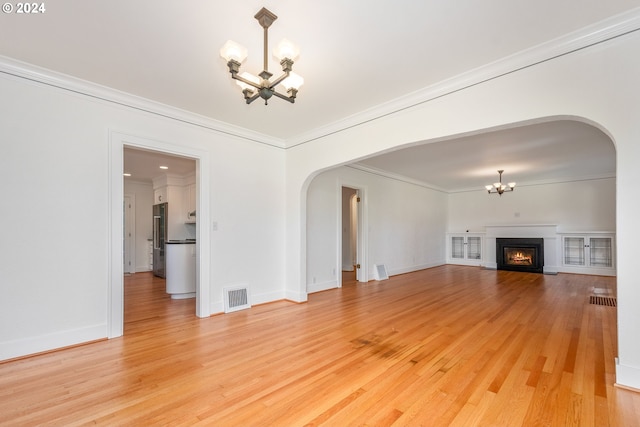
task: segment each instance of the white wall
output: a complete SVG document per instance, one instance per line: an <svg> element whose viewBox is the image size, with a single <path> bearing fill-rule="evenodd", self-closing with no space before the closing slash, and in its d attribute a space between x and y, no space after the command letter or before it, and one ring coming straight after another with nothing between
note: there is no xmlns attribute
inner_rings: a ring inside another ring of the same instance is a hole
<svg viewBox="0 0 640 427"><path fill-rule="evenodd" d="M0 134L0 183L20 183L4 186L0 209L0 222L3 226L0 252L0 359L6 359L108 336L111 240L110 179L115 164L110 164L110 135L113 130L147 139L200 151L208 154L209 180L204 183L210 196L209 212L219 228L210 235L211 245L206 250L211 273L207 287L212 312L223 311L222 288L229 283L247 283L254 303L282 298L284 277L284 193L284 155L282 149L181 122L21 78L0 73Z"/></svg>
<svg viewBox="0 0 640 427"><path fill-rule="evenodd" d="M558 232L584 232L599 231L616 232L615 214L616 196L615 178L539 185L517 185L515 191L500 196L483 191L452 193L449 198L448 232L485 231L486 225L529 224L558 224Z"/></svg>
<svg viewBox="0 0 640 427"><path fill-rule="evenodd" d="M340 167L323 173L314 178L309 187L307 201L307 289L314 291L338 286L338 277L342 265L337 251L341 247L338 239L342 234L338 220L343 216L339 205L342 201L342 185L364 189L364 199L361 203L367 217L366 260L362 264L367 266L369 279L373 279L373 265L385 264L390 275L403 273L443 264L445 260L445 242L447 195L427 188L380 176L348 167Z"/></svg>

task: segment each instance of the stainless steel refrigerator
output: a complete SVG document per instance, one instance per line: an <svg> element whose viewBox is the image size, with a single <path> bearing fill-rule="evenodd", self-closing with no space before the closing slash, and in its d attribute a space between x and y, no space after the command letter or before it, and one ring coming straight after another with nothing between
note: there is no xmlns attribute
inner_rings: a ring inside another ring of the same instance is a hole
<svg viewBox="0 0 640 427"><path fill-rule="evenodd" d="M165 242L167 240L168 222L168 203L163 203L159 204L153 205L153 275L164 278L166 277L166 262L165 253L166 255Z"/></svg>

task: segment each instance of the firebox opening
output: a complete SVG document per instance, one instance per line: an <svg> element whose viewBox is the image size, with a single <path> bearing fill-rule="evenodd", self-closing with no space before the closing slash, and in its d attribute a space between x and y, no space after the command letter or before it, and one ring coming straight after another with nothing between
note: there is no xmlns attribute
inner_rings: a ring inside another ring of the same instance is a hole
<svg viewBox="0 0 640 427"><path fill-rule="evenodd" d="M505 248L505 262L510 265L520 265L529 266L533 265L533 262L535 254L535 249L525 248Z"/></svg>
<svg viewBox="0 0 640 427"><path fill-rule="evenodd" d="M497 268L500 270L506 270L528 272L543 273L544 259L544 238L496 238L496 254Z"/></svg>

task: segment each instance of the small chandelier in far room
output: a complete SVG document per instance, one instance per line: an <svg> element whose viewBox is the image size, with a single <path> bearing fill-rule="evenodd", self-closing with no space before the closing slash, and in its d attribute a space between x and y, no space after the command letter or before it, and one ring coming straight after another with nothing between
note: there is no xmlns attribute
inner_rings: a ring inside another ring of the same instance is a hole
<svg viewBox="0 0 640 427"><path fill-rule="evenodd" d="M231 40L227 41L220 50L220 55L226 60L231 76L242 89L246 103L249 104L259 97L265 100L265 106L272 96L294 103L299 89L305 79L291 71L293 64L299 53L299 49L287 39L283 39L274 50L274 54L279 60L284 74L271 82L270 78L274 75L268 71L268 28L278 17L264 7L254 16L258 21L264 30L264 69L258 76L245 72L239 73L240 66L247 56L247 49ZM287 92L288 96L280 93L275 88L281 84Z"/></svg>
<svg viewBox="0 0 640 427"><path fill-rule="evenodd" d="M516 184L515 182L511 182L507 184L502 184L502 174L505 170L498 170L499 176L499 182L497 182L492 185L486 185L485 187L489 194L497 194L500 196L505 192L514 191Z"/></svg>

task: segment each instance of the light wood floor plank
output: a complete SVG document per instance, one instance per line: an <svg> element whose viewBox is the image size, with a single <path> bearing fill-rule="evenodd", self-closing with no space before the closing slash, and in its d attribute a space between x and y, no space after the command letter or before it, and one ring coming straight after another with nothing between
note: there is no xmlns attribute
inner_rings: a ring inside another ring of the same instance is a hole
<svg viewBox="0 0 640 427"><path fill-rule="evenodd" d="M556 276L486 270L474 267L444 266L359 285L345 275L342 288L311 294L306 304L280 301L229 314L202 319L195 317L194 300L171 300L164 291L164 281L142 272L125 278L125 335L121 338L98 342L0 364L0 425L106 425L325 426L367 425L374 426L431 425L446 426L570 426L637 425L640 417L640 394L615 387L616 308L588 304L593 288L608 289L615 296L616 278L560 274Z"/></svg>

